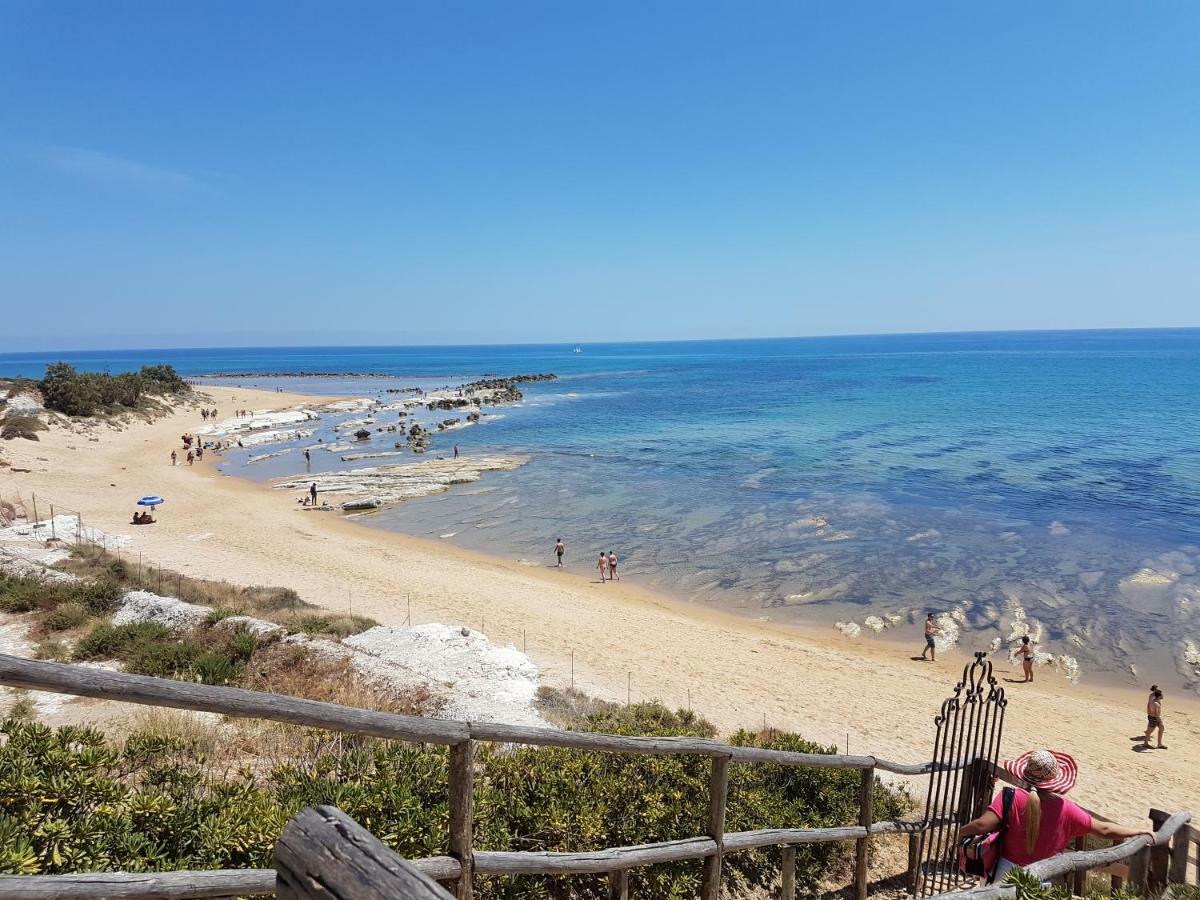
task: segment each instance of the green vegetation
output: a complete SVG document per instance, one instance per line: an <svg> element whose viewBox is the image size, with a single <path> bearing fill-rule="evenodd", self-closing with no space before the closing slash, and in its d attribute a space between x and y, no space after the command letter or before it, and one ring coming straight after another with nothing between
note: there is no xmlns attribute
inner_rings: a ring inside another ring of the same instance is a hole
<svg viewBox="0 0 1200 900"><path fill-rule="evenodd" d="M1064 886L1050 886L1044 885L1021 869L1013 869L1003 883L1016 886L1018 900L1071 900L1072 892ZM1090 887L1084 896L1090 900L1142 900L1155 895L1142 895L1126 888L1113 892L1103 883L1107 881L1107 876L1099 876L1099 884ZM1200 900L1200 887L1189 885L1172 885L1164 892L1156 896L1154 900Z"/></svg>
<svg viewBox="0 0 1200 900"><path fill-rule="evenodd" d="M301 740L282 764L268 764L254 774L235 765L217 765L198 750L196 742L172 736L136 734L117 747L93 730L48 727L10 720L0 725L0 872L16 873L270 866L272 846L288 819L306 805L335 804L409 859L447 853L447 750L291 729ZM476 844L480 849L577 851L679 838L704 833L707 816L707 759L599 753L547 748L482 746L478 755L475 803ZM860 777L856 771L733 766L727 828L816 827L855 821ZM698 716L650 703L589 716L589 727L619 734L711 736L713 727ZM634 869L630 892L639 897L666 900L697 896L700 874L700 862ZM729 891L770 885L777 879L778 853L732 853L726 860ZM797 878L809 890L846 860L851 844L801 845ZM547 898L542 878L480 878L481 898ZM789 734L766 738L741 731L735 738L741 743L809 752L833 752ZM906 795L879 786L875 803L878 817L898 816L910 806ZM590 899L606 896L601 878L574 878L575 896Z"/></svg>
<svg viewBox="0 0 1200 900"><path fill-rule="evenodd" d="M338 639L360 633L380 624L371 618L352 615L343 615L328 613L296 616L280 622L293 632L299 632L311 636L326 636Z"/></svg>
<svg viewBox="0 0 1200 900"><path fill-rule="evenodd" d="M76 606L81 608L89 615L99 615L110 612L115 608L122 594L122 588L113 578L105 577L78 582L58 581L18 577L0 573L0 612L21 613L38 611L52 615L64 606Z"/></svg>
<svg viewBox="0 0 1200 900"><path fill-rule="evenodd" d="M201 682L207 684L229 684L235 682L257 648L257 642L254 636L242 630L220 631L211 629L195 630L176 637L167 627L151 622L117 625L99 624L77 644L74 653L75 660L115 659L122 662L126 671L137 674Z"/></svg>
<svg viewBox="0 0 1200 900"><path fill-rule="evenodd" d="M191 388L170 365L145 366L138 372L126 372L115 375L95 372L80 372L65 361L48 366L44 377L38 384L46 408L72 416L86 416L130 410L141 410L147 407L147 398L152 395L179 395L189 393Z"/></svg>

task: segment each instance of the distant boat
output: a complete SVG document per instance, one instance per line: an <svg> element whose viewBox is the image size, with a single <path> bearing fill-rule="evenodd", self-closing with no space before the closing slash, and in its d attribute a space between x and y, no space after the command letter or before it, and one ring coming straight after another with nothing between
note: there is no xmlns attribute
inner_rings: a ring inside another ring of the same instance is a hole
<svg viewBox="0 0 1200 900"><path fill-rule="evenodd" d="M576 345L573 351L575 353L582 353L583 351L581 346L577 345Z"/></svg>

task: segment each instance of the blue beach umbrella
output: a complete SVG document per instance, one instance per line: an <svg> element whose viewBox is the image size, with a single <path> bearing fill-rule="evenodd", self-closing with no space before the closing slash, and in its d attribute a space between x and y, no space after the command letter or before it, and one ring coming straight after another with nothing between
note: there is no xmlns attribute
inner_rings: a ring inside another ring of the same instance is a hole
<svg viewBox="0 0 1200 900"><path fill-rule="evenodd" d="M164 503L165 499L158 496L146 496L137 501L137 505L144 506L149 506L153 510L156 506Z"/></svg>

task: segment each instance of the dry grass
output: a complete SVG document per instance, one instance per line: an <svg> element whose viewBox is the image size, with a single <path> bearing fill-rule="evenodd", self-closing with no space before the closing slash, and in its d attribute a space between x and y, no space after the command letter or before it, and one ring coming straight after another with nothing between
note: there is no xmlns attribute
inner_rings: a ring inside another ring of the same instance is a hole
<svg viewBox="0 0 1200 900"><path fill-rule="evenodd" d="M247 689L276 693L373 710L420 716L435 716L443 709L443 702L426 690L390 691L368 683L346 660L323 657L306 647L291 645L273 645L261 649L254 655L244 671L240 684Z"/></svg>
<svg viewBox="0 0 1200 900"><path fill-rule="evenodd" d="M221 729L214 726L212 714L182 710L154 707L146 707L135 712L129 719L129 730L177 741L196 748L200 752L211 756L221 743Z"/></svg>

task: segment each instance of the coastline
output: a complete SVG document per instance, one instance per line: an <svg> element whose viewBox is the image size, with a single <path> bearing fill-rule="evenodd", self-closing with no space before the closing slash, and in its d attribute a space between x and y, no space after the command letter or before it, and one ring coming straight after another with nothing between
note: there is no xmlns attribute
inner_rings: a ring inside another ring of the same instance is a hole
<svg viewBox="0 0 1200 900"><path fill-rule="evenodd" d="M524 645L549 685L568 686L573 664L575 687L608 699L659 699L672 706L692 705L724 731L767 724L800 732L812 740L860 751L913 762L930 756L934 714L969 658L963 653L944 654L935 666L909 661L920 645L914 630L913 651L897 653L898 640L852 640L827 627L768 623L657 593L630 582L601 585L592 579L587 559L563 572L550 568L552 535L536 562L497 558L437 541L370 528L353 519L301 512L291 493L216 471L212 456L192 467L171 467L168 455L180 432L200 427L200 413L186 407L158 420L80 434L54 429L35 442L6 441L3 455L28 474L0 467L0 493L31 493L82 512L89 523L109 533L134 536L130 548L188 574L294 587L305 600L336 610L368 615L386 624L404 623L411 600L412 621L477 626L496 642ZM1080 801L1110 816L1141 821L1147 796L1172 808L1200 808L1200 786L1186 762L1185 751L1200 735L1200 703L1169 690L1167 752L1132 754L1128 738L1144 726L1140 689L1087 683L1075 686L1044 669L1033 686L1010 686L1005 748L1013 755L1026 745L1048 744L1075 754L1081 765ZM329 403L340 398L204 386L218 406L273 407ZM167 497L156 526L139 532L127 524L134 499L149 491ZM1015 677L1014 666L998 661L999 677Z"/></svg>

